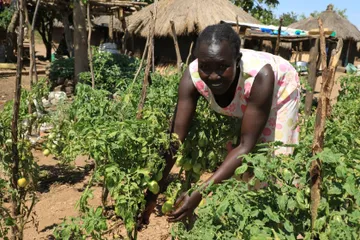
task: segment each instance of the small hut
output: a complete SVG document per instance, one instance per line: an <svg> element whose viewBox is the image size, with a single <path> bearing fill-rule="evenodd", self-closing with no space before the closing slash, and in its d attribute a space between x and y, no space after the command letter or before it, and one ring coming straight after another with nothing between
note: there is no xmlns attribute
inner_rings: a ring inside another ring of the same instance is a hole
<svg viewBox="0 0 360 240"><path fill-rule="evenodd" d="M219 23L224 19L235 20L238 15L239 22L256 23L260 22L241 8L234 5L228 0L159 0L157 8L157 14L155 30L155 60L158 62L171 62L176 61L176 57L170 21L174 21L175 27L180 49L182 59L185 63L191 43L195 41L199 33L209 25ZM128 28L129 32L132 36L134 49L129 44L128 48L137 55L140 55L144 48L147 37L149 33L149 29L151 22L151 12L154 12L154 4L152 4L128 17Z"/></svg>
<svg viewBox="0 0 360 240"><path fill-rule="evenodd" d="M319 16L323 22L323 27L331 30L336 32L337 38L342 38L344 41L344 46L342 54L340 59L342 63L342 66L346 66L348 62L349 63L354 63L355 58L357 51L357 44L360 40L360 32L355 25L354 25L349 21L336 13L334 10L334 6L331 4L327 6L326 11L322 12ZM292 24L288 27L295 28L310 31L310 30L319 28L318 23L318 19L313 17L308 18Z"/></svg>

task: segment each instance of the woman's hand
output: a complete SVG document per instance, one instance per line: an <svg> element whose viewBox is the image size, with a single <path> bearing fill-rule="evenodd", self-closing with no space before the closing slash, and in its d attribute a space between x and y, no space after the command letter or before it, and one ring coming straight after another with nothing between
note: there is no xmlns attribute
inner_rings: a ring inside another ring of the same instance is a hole
<svg viewBox="0 0 360 240"><path fill-rule="evenodd" d="M177 200L174 206L177 208L177 209L170 213L168 219L169 222L175 222L183 220L192 216L195 209L199 204L200 203L202 198L201 194L197 191L194 191L190 196L186 193L181 194L181 195Z"/></svg>

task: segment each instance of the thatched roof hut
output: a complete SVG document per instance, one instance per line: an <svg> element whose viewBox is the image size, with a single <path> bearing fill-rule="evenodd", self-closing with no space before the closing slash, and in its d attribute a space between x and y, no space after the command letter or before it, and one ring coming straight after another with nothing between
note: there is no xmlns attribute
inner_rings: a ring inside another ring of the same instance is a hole
<svg viewBox="0 0 360 240"><path fill-rule="evenodd" d="M324 12L320 13L319 17L320 17L323 23L323 27L331 30L336 32L336 37L344 39L344 46L341 58L342 65L344 66L348 63L353 63L354 61L357 50L356 47L356 42L360 41L360 33L359 29L349 21L338 14L334 11L334 7L331 3ZM292 24L288 27L295 28L304 30L319 29L318 18L311 17Z"/></svg>
<svg viewBox="0 0 360 240"><path fill-rule="evenodd" d="M240 22L255 23L259 23L259 21L246 12L241 8L234 5L228 0L160 0L158 3L156 25L155 30L155 36L171 36L171 29L170 20L174 20L177 35L187 35L193 33L198 33L203 30L206 26L219 23L220 21L225 19L230 20L235 20L237 15ZM128 18L129 26L128 25L129 32L145 37L148 35L151 16L151 11L154 12L154 4L152 4L135 13Z"/></svg>
<svg viewBox="0 0 360 240"><path fill-rule="evenodd" d="M345 40L350 39L356 41L360 41L360 33L359 29L348 20L344 18L335 12L332 5L330 4L325 11L321 13L319 17L320 17L323 22L323 27L328 28L336 32L338 38L341 38ZM309 31L309 30L318 28L318 19L313 17L308 18L292 24L288 27L295 28L305 30Z"/></svg>
<svg viewBox="0 0 360 240"><path fill-rule="evenodd" d="M191 44L202 30L209 25L220 23L221 20L236 20L237 15L240 22L255 23L259 23L259 21L246 12L241 8L234 5L228 0L158 0L157 13L155 32L156 39L155 54L160 58L164 59L163 62L172 61L176 59L174 46L172 36L170 21L174 21L176 32L178 39L182 58L184 61L189 53L189 48ZM145 44L145 39L148 35L151 22L151 12L154 12L154 4L151 4L127 18L128 28L129 33L133 35L135 40L133 44L135 54L140 55L143 49L135 49Z"/></svg>

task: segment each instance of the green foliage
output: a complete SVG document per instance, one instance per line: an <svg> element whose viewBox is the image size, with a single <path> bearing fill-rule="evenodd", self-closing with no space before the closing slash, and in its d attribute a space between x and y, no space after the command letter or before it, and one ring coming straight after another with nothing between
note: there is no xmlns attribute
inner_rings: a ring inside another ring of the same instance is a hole
<svg viewBox="0 0 360 240"><path fill-rule="evenodd" d="M35 191L39 172L37 163L35 161L32 152L33 146L28 138L28 126L29 122L37 123L39 124L45 121L45 117L41 115L28 113L29 102L33 104L34 100L39 100L47 91L46 83L45 79L40 79L38 83L34 85L31 91L22 90L19 113L18 130L18 138L17 147L19 158L19 169L16 179L25 178L28 184L24 187L19 187L13 188L9 180L13 175L12 169L14 164L11 133L13 110L13 101L7 102L0 114L0 167L1 171L0 178L0 239L7 239L10 227L16 225L21 234L31 214L32 206L36 201ZM10 207L9 203L5 203L6 199L16 199L18 208L20 212L19 216L14 217L10 213ZM38 106L40 112L42 108L40 100ZM31 108L36 109L35 103Z"/></svg>
<svg viewBox="0 0 360 240"><path fill-rule="evenodd" d="M93 62L95 82L95 87L98 89L103 89L112 92L115 90L126 90L129 86L139 65L139 63L137 59L129 57L125 55L116 54L112 54L108 52L102 52L97 50L99 49L94 49L93 54ZM91 76L90 72L85 72L80 74L80 79L85 83L91 85Z"/></svg>
<svg viewBox="0 0 360 240"><path fill-rule="evenodd" d="M261 0L257 1L249 0L230 0L232 3L238 6L243 8L243 9L254 17L256 18L264 24L271 24L274 18L274 16L272 10L274 8L279 4L279 0Z"/></svg>
<svg viewBox="0 0 360 240"><path fill-rule="evenodd" d="M292 156L273 156L274 145L270 144L269 148L260 150L255 154L250 154L244 158L242 166L237 169L236 175L240 175L246 171L254 172L254 176L249 183L231 179L220 185L213 185L205 193L212 192L211 197L206 197L206 204L198 209L198 217L193 227L188 231L183 224L176 224L171 233L179 239L295 239L300 234L306 239L311 239L312 233L322 239L359 239L360 235L360 154L359 150L360 144L359 113L360 109L359 98L360 93L359 89L360 77L352 75L342 78L342 88L336 104L326 126L325 145L324 151L317 155L311 157L311 149L315 117L312 116L305 120L301 126L301 143L296 147L295 152ZM310 228L310 182L308 170L313 159L322 159L322 175L321 198L318 215L313 233ZM267 184L259 190L260 182Z"/></svg>
<svg viewBox="0 0 360 240"><path fill-rule="evenodd" d="M7 28L11 21L12 16L15 10L14 7L5 7L0 13L0 28L4 29L8 29Z"/></svg>
<svg viewBox="0 0 360 240"><path fill-rule="evenodd" d="M102 208L98 207L97 209L90 209L86 214L81 217L75 218L71 218L62 223L54 232L55 239L69 240L74 239L84 240L89 238L99 240L103 239L102 234L103 231L107 230L106 218L102 214Z"/></svg>
<svg viewBox="0 0 360 240"><path fill-rule="evenodd" d="M64 79L64 80L68 79L70 80L74 78L74 59L72 58L59 58L52 62L50 66L50 71L49 78L52 84L57 84L55 83L59 80L57 79Z"/></svg>

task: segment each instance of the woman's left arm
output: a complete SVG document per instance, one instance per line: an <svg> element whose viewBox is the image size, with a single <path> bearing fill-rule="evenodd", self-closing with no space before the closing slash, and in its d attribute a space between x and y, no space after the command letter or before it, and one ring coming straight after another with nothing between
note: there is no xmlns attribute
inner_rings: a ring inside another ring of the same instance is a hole
<svg viewBox="0 0 360 240"><path fill-rule="evenodd" d="M265 126L269 116L272 104L272 100L275 80L274 77L274 73L271 66L267 63L255 77L251 92L248 102L246 110L243 117L240 136L240 144L227 155L224 161L218 169L205 183L206 185L212 181L216 184L232 177L236 169L242 164L242 159L237 156L250 153L255 146ZM201 200L201 194L195 190L190 196L184 196L178 200L175 206L182 202L182 206L170 215L169 221L178 221L187 216L191 215L193 211L197 206Z"/></svg>

